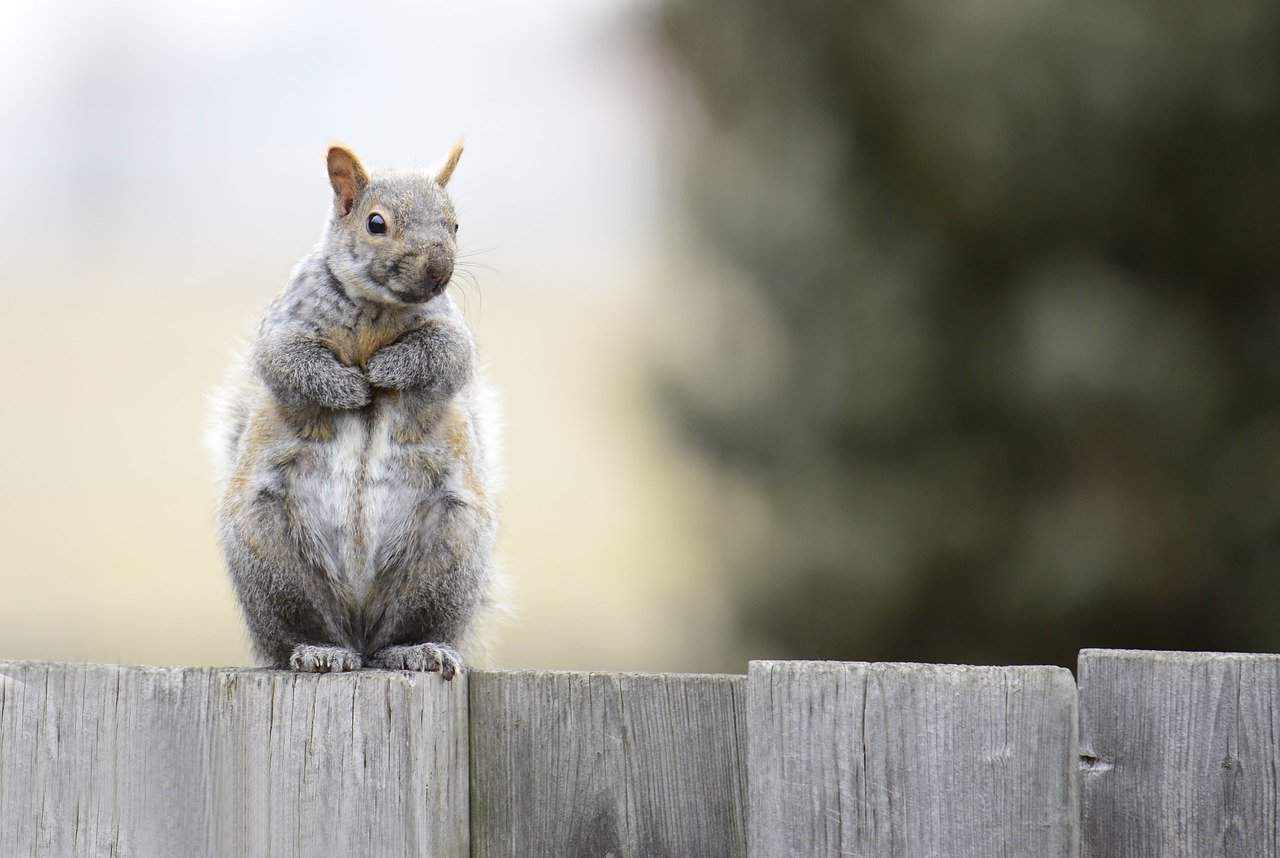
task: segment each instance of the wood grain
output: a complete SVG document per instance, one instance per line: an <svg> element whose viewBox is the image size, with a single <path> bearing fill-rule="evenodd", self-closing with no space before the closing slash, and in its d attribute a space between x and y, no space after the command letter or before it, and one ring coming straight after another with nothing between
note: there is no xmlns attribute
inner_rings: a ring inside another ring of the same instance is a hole
<svg viewBox="0 0 1280 858"><path fill-rule="evenodd" d="M1079 659L1085 856L1136 858L1140 856L1278 858L1280 786L1280 656L1270 655L1084 650Z"/></svg>
<svg viewBox="0 0 1280 858"><path fill-rule="evenodd" d="M271 671L216 669L163 669L0 662L0 856L306 856L430 856L460 858L468 854L466 680L444 683L439 677L383 672L317 676Z"/></svg>
<svg viewBox="0 0 1280 858"><path fill-rule="evenodd" d="M745 855L744 677L604 674L559 672L497 672L471 674L472 839L474 856L592 856L616 858L689 858Z"/></svg>
<svg viewBox="0 0 1280 858"><path fill-rule="evenodd" d="M750 747L749 854L755 858L783 856L865 856L877 858L988 858L992 856L1067 857L1079 854L1075 685L1068 670L1045 667L1000 668L926 665L756 661L750 664L748 703Z"/></svg>

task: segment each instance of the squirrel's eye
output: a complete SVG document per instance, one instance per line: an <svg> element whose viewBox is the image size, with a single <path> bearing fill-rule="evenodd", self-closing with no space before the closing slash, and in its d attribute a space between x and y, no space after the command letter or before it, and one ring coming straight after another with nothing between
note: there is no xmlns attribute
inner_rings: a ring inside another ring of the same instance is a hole
<svg viewBox="0 0 1280 858"><path fill-rule="evenodd" d="M455 234L457 233L459 228L459 225L456 221L453 225L453 231Z"/></svg>
<svg viewBox="0 0 1280 858"><path fill-rule="evenodd" d="M382 215L374 213L368 217L367 224L368 231L372 234L386 234L386 222Z"/></svg>

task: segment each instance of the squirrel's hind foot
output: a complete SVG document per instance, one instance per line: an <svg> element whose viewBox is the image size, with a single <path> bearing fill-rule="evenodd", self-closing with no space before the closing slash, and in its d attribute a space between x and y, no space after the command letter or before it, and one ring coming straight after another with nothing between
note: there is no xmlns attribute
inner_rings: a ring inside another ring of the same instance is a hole
<svg viewBox="0 0 1280 858"><path fill-rule="evenodd" d="M425 642L421 644L389 646L372 655L371 666L392 670L403 670L437 672L446 680L451 680L463 667L461 657L449 644Z"/></svg>
<svg viewBox="0 0 1280 858"><path fill-rule="evenodd" d="M358 653L342 647L304 644L299 644L294 647L289 663L290 669L300 672L341 672L359 669L362 665L362 659Z"/></svg>

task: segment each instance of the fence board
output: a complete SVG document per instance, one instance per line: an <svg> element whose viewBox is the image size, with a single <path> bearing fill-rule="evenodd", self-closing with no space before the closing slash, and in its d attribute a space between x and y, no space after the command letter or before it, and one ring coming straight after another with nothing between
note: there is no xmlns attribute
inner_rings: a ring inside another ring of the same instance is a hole
<svg viewBox="0 0 1280 858"><path fill-rule="evenodd" d="M745 854L744 677L533 672L472 673L471 684L472 842L475 856L609 856L613 858L653 858L657 856L741 856Z"/></svg>
<svg viewBox="0 0 1280 858"><path fill-rule="evenodd" d="M1251 858L1277 858L1280 746L1280 656L1230 654L1084 650L1079 661L1085 855L1111 858L1247 856Z"/></svg>
<svg viewBox="0 0 1280 858"><path fill-rule="evenodd" d="M439 677L380 672L324 676L230 669L166 669L0 662L0 856L342 856L357 855L462 857L468 853L466 680L444 683Z"/></svg>
<svg viewBox="0 0 1280 858"><path fill-rule="evenodd" d="M753 661L750 666L748 700L750 761L749 854L755 858L783 856L894 856L1072 858L1078 853L1076 695L1071 673L1061 668L1027 667L998 668L924 665Z"/></svg>

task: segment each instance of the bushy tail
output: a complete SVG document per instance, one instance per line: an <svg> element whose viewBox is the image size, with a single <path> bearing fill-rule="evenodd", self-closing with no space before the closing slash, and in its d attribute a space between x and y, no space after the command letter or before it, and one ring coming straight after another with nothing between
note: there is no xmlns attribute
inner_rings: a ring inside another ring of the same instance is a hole
<svg viewBox="0 0 1280 858"><path fill-rule="evenodd" d="M473 383L474 387L469 398L471 417L477 438L480 476L488 497L496 506L505 481L502 459L502 420L500 392L480 371ZM493 667L493 654L503 627L513 619L513 582L499 557L493 556L485 597L464 647L468 663L478 667Z"/></svg>
<svg viewBox="0 0 1280 858"><path fill-rule="evenodd" d="M216 482L220 488L224 486L234 469L240 442L250 417L258 386L248 358L248 347L242 344L234 350L229 370L223 380L208 396L204 441L213 469Z"/></svg>
<svg viewBox="0 0 1280 858"><path fill-rule="evenodd" d="M499 389L487 379L483 371L479 371L473 383L473 389L470 401L472 422L476 432L479 450L479 467L487 495L495 501L500 494L505 484L502 449L503 437L503 419Z"/></svg>

